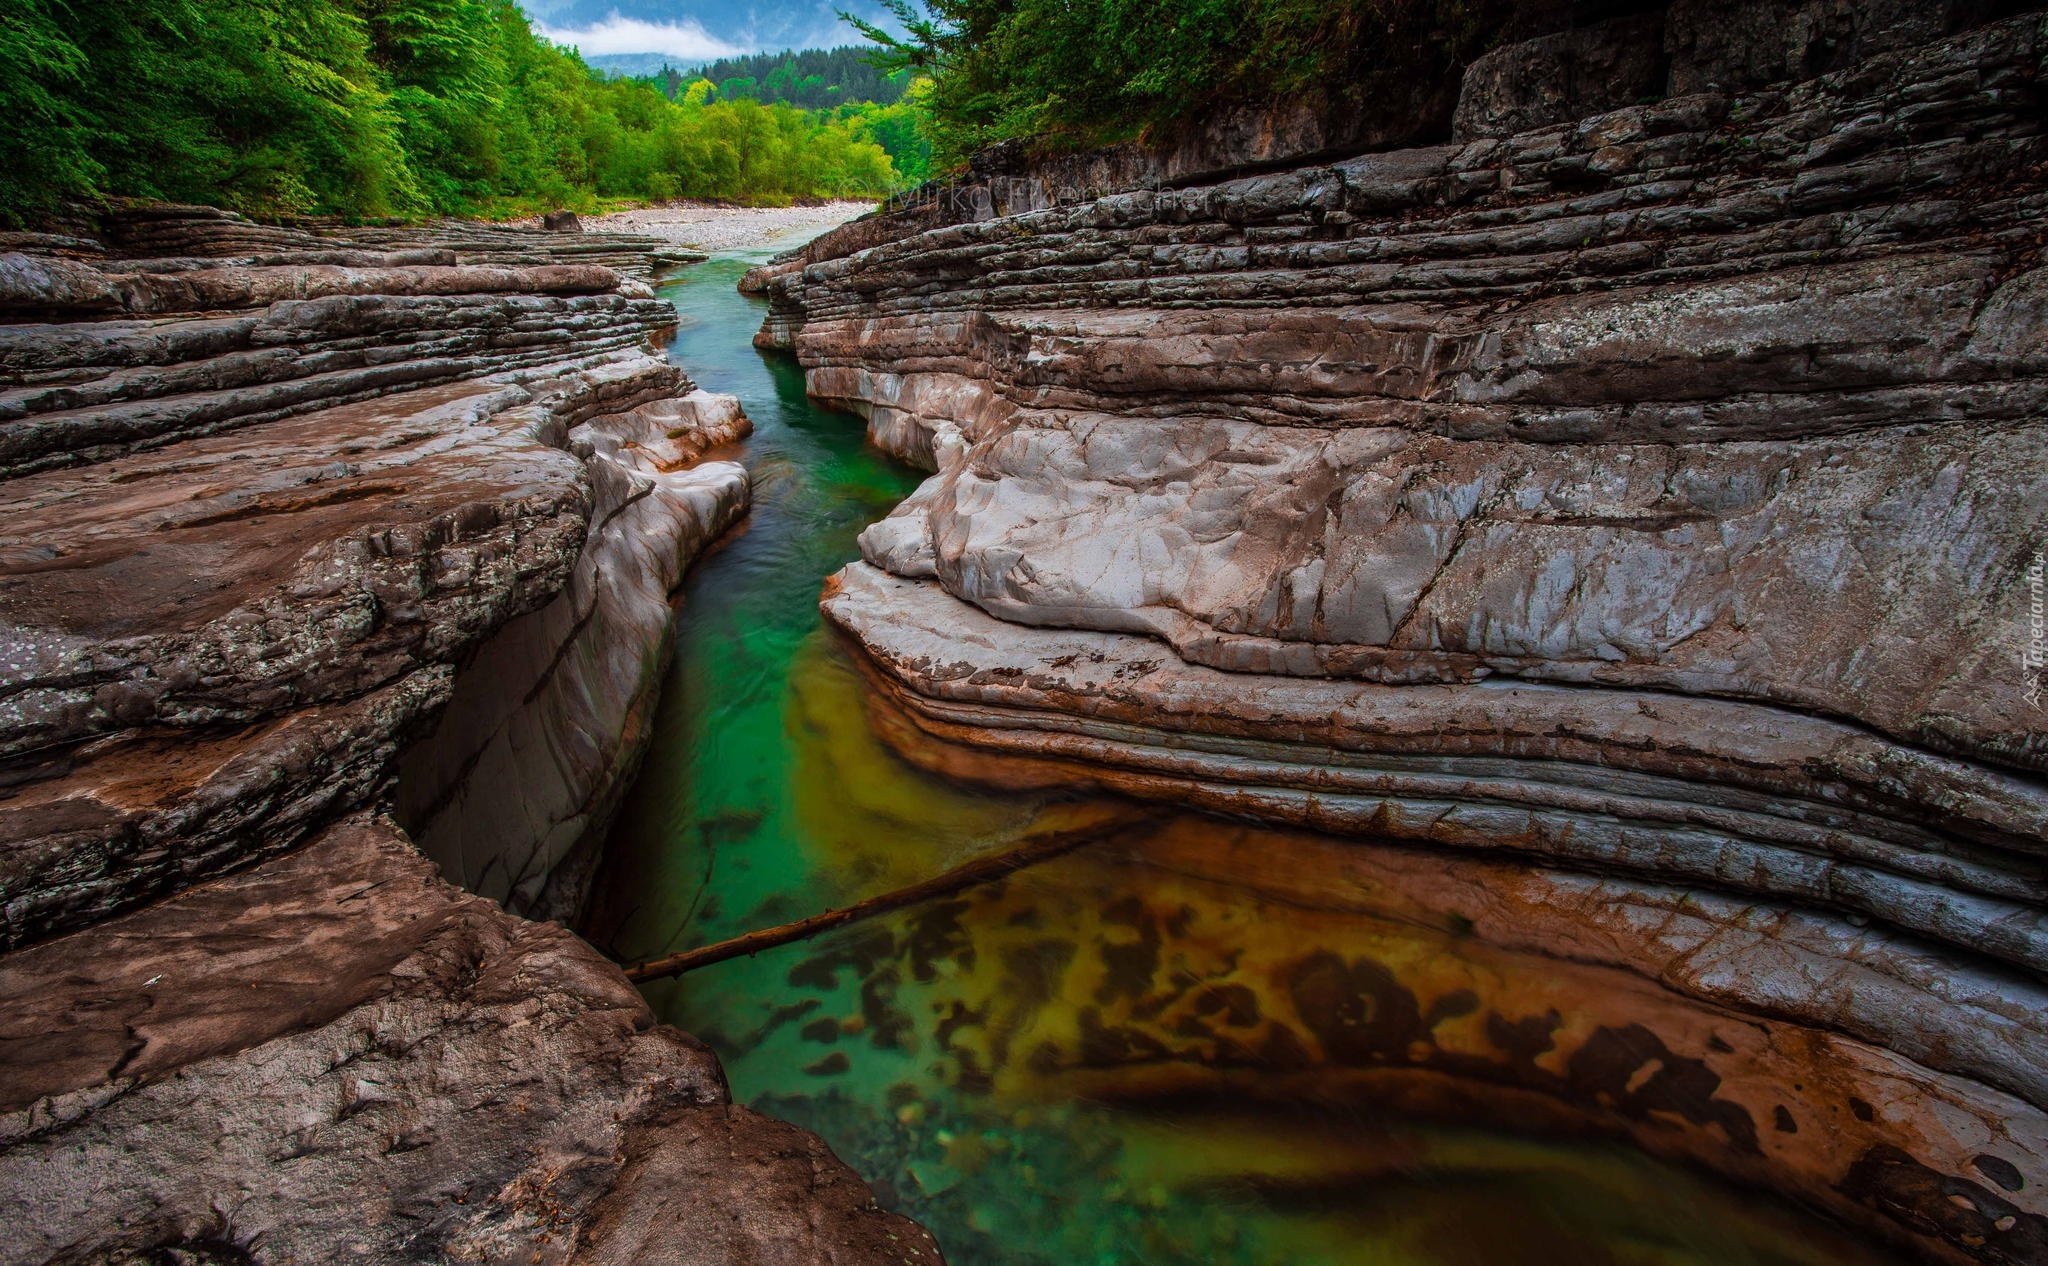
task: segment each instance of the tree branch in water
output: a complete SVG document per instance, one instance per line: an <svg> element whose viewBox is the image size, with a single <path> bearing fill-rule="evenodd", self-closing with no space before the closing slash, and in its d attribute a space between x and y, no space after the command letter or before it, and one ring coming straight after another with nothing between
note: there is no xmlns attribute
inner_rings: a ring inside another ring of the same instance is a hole
<svg viewBox="0 0 2048 1266"><path fill-rule="evenodd" d="M850 905L625 968L627 977L636 983L675 976L728 959L751 955L839 927L984 884L1139 827L1145 819L1134 812L1092 824L1031 838L1012 848L962 864L939 875Z"/></svg>

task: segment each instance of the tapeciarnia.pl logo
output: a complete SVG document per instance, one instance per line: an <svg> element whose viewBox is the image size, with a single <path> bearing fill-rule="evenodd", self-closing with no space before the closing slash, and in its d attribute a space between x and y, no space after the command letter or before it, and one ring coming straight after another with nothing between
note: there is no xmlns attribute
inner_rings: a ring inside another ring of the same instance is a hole
<svg viewBox="0 0 2048 1266"><path fill-rule="evenodd" d="M2026 574L2029 596L2028 619L2028 638L2023 652L2024 696L2029 704L2039 710L2042 705L2042 669L2048 665L2048 555L2036 552Z"/></svg>

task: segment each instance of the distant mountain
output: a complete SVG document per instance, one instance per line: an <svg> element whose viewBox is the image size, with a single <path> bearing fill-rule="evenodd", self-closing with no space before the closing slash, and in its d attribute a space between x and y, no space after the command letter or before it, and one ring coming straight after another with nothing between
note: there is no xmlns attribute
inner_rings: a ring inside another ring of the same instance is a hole
<svg viewBox="0 0 2048 1266"><path fill-rule="evenodd" d="M555 42L576 45L591 64L626 74L658 73L663 61L680 68L760 51L832 47L859 41L856 33L834 15L839 8L886 26L896 25L876 0L519 0L534 24ZM638 55L651 57L653 62L619 60Z"/></svg>

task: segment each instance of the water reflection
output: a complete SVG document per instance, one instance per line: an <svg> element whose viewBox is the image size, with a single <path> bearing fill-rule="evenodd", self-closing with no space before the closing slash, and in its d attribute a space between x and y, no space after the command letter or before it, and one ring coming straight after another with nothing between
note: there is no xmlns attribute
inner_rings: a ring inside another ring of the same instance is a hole
<svg viewBox="0 0 2048 1266"><path fill-rule="evenodd" d="M1695 1023L1641 982L1477 944L1457 909L1402 878L1415 868L1359 869L1357 845L1169 816L1102 846L949 899L650 988L658 1012L716 1047L740 1099L816 1130L875 1184L883 1201L924 1221L955 1263L1479 1263L1814 1264L1877 1260L1826 1227L1596 1139L1571 1137L1587 1114L1667 1116L1673 1127L1736 1144L1756 1116L1632 1034ZM695 571L648 763L615 832L590 931L622 956L651 957L815 912L926 877L980 852L1104 809L1060 795L970 788L912 768L875 740L862 679L815 613L820 581L855 554L855 534L916 485L919 476L864 445L858 421L811 407L794 364L750 348L761 309L732 290L751 256L703 264L670 290L684 322L673 353L706 388L739 394L758 429L747 450L757 492L750 526Z"/></svg>

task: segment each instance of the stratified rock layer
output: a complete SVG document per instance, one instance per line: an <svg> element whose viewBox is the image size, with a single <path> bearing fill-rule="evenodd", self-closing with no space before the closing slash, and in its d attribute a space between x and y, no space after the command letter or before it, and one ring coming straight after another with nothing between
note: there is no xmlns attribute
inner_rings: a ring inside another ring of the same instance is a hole
<svg viewBox="0 0 2048 1266"><path fill-rule="evenodd" d="M313 232L256 225L208 208L166 207L110 215L97 238L0 235L0 319L56 318L0 327L0 474L82 461L414 387L634 349L674 315L644 284L655 261L673 254L664 242L621 235L515 233L481 226Z"/></svg>
<svg viewBox="0 0 2048 1266"><path fill-rule="evenodd" d="M999 218L905 213L850 228L752 279L772 300L760 341L797 350L814 394L865 414L876 440L937 472L892 518L870 529L825 611L867 653L882 727L915 760L971 776L1081 783L1372 839L1516 859L1537 886L1600 895L1490 922L1486 936L1608 961L1695 1005L1769 1019L1786 1046L1769 1060L1717 1047L1664 1012L1662 1067L1801 1120L1856 1120L1826 1141L1717 1120L1628 1119L1549 1092L1641 1144L1784 1190L1944 1261L2024 1262L2040 1257L2048 1154L2040 985L2048 960L2048 730L2025 640L2048 531L2048 286L2039 14L1929 41L1954 15L1859 15L1833 73L1791 84L1842 6L1745 4L1732 16L1689 1L1664 15L1497 54L1468 74L1465 130L1482 134L1587 105L1544 58L1623 65L1602 39L1663 38L1666 98L1531 130L1188 188L1136 190ZM1339 1060L1340 1033L1306 1057Z"/></svg>
<svg viewBox="0 0 2048 1266"><path fill-rule="evenodd" d="M875 1207L867 1189L814 1138L731 1105L714 1055L682 1034L658 1025L618 971L558 925L529 923L447 885L388 821L361 815L337 823L305 848L110 922L0 959L0 989L9 999L0 1094L0 1207L10 1226L0 1261L34 1263L170 1247L278 1262L904 1261L938 1262L928 1236ZM650 1171L695 1179L674 1189L651 1182Z"/></svg>
<svg viewBox="0 0 2048 1266"><path fill-rule="evenodd" d="M671 639L672 599L688 563L746 510L747 473L736 462L698 462L702 449L740 438L751 426L732 397L698 391L582 422L566 437L589 464L596 501L590 532L567 587L545 607L508 624L476 655L434 731L404 759L397 812L424 850L467 889L506 902L517 912L569 921L578 913L589 890L603 833L644 748Z"/></svg>
<svg viewBox="0 0 2048 1266"><path fill-rule="evenodd" d="M565 913L578 901L593 842L637 761L669 637L672 595L689 560L745 510L748 479L736 463L698 459L747 429L735 401L702 392L648 349L674 312L643 284L653 242L455 226L429 231L275 228L196 208L146 208L109 216L93 238L14 234L0 258L0 309L53 320L0 329L0 753L0 1162L0 1261L517 1262L937 1261L929 1236L885 1212L815 1138L732 1106L710 1052L653 1019L621 972L558 925L525 922L490 899ZM381 811L405 808L433 861ZM433 859L483 894L464 893L434 874Z"/></svg>

